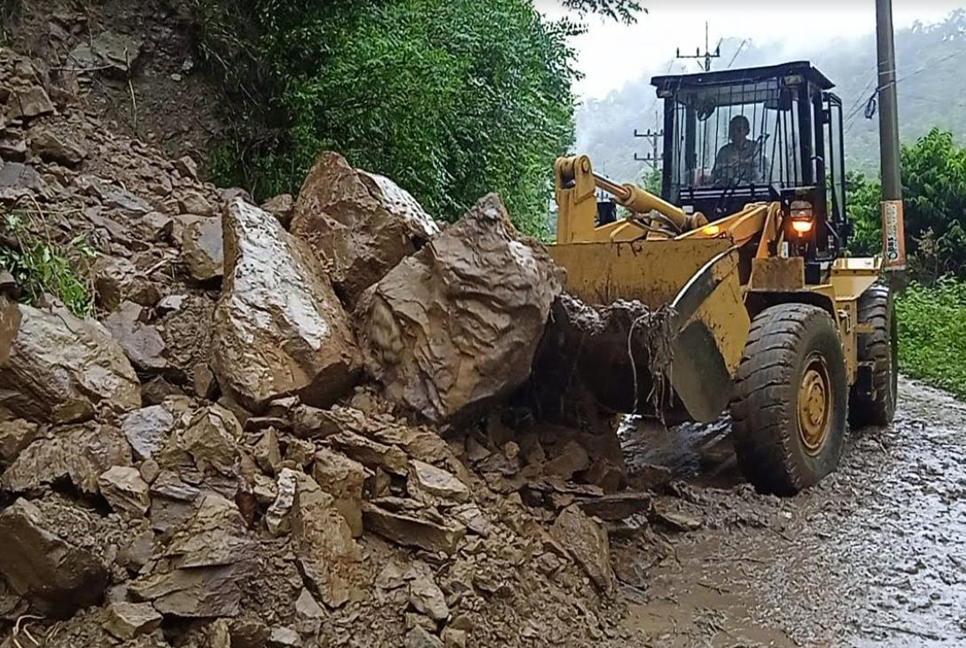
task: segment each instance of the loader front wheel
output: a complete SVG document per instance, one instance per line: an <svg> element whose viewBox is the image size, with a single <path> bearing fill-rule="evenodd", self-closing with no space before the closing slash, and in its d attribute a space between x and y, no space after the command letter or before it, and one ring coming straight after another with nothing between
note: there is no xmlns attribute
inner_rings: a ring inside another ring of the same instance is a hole
<svg viewBox="0 0 966 648"><path fill-rule="evenodd" d="M830 315L819 307L803 304L785 304L765 309L753 321L736 381L736 396L732 403L733 434L738 462L746 478L761 492L790 495L816 483L836 468L842 451L847 423L848 389L844 352L837 328Z"/></svg>
<svg viewBox="0 0 966 648"><path fill-rule="evenodd" d="M858 300L858 323L871 325L873 332L857 336L857 360L872 363L871 387L857 383L853 386L850 402L850 422L853 429L869 426L884 426L891 423L895 415L898 383L898 336L892 292L887 285L877 284L869 288Z"/></svg>

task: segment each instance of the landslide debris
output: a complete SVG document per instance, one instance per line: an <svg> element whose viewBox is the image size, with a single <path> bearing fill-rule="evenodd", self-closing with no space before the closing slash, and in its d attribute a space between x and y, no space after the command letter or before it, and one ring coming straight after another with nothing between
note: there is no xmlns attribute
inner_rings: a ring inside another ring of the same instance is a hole
<svg viewBox="0 0 966 648"><path fill-rule="evenodd" d="M623 609L608 556L613 521L630 510L628 528L646 523L647 500L609 497L626 482L616 436L538 423L500 407L526 379L563 277L540 244L517 234L497 196L487 196L459 222L440 232L408 194L384 178L349 168L337 155L324 154L301 194L255 208L240 191L220 190L199 180L193 166L110 130L69 93L55 92L29 60L0 49L0 84L17 90L3 103L0 204L44 229L45 241L67 245L80 235L98 254L90 284L98 307L89 319L68 314L53 295L35 295L35 306L11 301L21 287L4 277L0 319L0 646L28 645L31 635L47 646L120 645L143 648L266 646L622 646L636 641L619 624ZM198 247L217 251L217 238L224 253L222 274L199 271ZM0 245L16 246L22 235L3 226ZM101 40L90 55L115 63Z"/></svg>

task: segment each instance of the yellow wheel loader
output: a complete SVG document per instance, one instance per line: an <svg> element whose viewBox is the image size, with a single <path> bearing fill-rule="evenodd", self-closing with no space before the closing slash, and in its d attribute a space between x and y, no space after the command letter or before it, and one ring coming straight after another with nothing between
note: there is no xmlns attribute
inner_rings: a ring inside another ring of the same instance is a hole
<svg viewBox="0 0 966 648"><path fill-rule="evenodd" d="M655 380L670 382L673 397L658 405L683 418L710 423L730 409L737 457L744 475L761 491L790 495L817 482L837 467L847 425L888 424L894 416L897 384L897 343L892 294L880 280L881 258L848 258L845 251L851 228L846 213L842 104L828 79L806 61L771 67L658 77L652 81L664 105L663 187L660 198L632 184L619 185L595 174L588 156L561 158L556 163L557 241L550 249L555 261L568 271L568 292L597 308L635 300L650 310L670 313L670 356L661 376L646 376L647 351L634 348L634 323L626 343L582 353L580 373L599 405L613 412L630 412L654 397ZM622 208L624 218L615 218L614 203ZM606 191L612 201L597 202Z"/></svg>

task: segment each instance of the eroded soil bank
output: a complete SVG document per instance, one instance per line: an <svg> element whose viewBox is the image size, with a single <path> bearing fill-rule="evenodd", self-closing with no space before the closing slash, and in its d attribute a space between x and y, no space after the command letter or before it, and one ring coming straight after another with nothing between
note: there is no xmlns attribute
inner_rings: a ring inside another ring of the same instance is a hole
<svg viewBox="0 0 966 648"><path fill-rule="evenodd" d="M623 557L640 563L646 576L642 588L633 594L627 625L645 631L653 646L957 646L966 642L966 405L944 393L909 380L901 380L900 409L893 427L852 432L840 470L812 489L790 500L759 496L743 481L735 466L725 425L685 428L663 433L642 425L626 428L623 439L629 467L655 463L670 466L683 483L672 482L668 494L657 497L655 507L683 527L701 525L694 531L659 531L670 544L663 558L625 546Z"/></svg>

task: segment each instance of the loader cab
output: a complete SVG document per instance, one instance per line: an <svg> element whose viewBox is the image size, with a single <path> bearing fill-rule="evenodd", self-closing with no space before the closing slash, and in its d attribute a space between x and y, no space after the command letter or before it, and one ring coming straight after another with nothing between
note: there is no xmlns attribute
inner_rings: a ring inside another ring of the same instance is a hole
<svg viewBox="0 0 966 648"><path fill-rule="evenodd" d="M812 220L808 233L785 237L792 247L788 254L805 257L809 265L817 268L838 257L846 245L850 229L846 217L842 103L831 91L833 84L807 61L774 66L684 75L654 77L652 81L664 103L663 199L690 211L701 212L712 221L740 211L749 202L781 201L790 228L796 217L805 228L805 219Z"/></svg>

